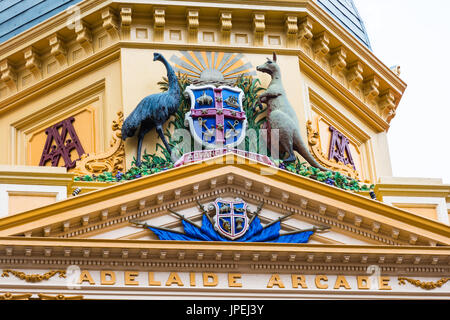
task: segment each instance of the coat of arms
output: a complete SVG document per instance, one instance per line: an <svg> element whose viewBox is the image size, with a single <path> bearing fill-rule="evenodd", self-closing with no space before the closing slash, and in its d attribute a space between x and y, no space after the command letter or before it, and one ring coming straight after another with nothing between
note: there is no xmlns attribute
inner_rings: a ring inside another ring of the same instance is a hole
<svg viewBox="0 0 450 320"><path fill-rule="evenodd" d="M239 145L245 137L245 133L247 122L245 114L242 107L242 101L244 94L242 90L236 87L224 86L205 85L199 86L191 85L186 88L185 93L189 95L191 103L191 111L186 114L185 122L189 127L192 135L197 142L211 149L224 146L231 147Z"/></svg>
<svg viewBox="0 0 450 320"><path fill-rule="evenodd" d="M247 205L244 201L240 199L236 199L233 201L226 201L219 198L213 203L216 209L215 222L215 228L217 232L229 239L234 240L244 235L249 227L249 220L246 213L247 209Z"/></svg>

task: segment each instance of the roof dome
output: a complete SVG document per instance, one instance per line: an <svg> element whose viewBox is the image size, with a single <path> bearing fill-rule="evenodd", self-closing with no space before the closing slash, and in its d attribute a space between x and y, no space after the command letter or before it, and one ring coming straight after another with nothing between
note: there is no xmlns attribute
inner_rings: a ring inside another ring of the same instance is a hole
<svg viewBox="0 0 450 320"><path fill-rule="evenodd" d="M371 49L369 38L363 22L353 1L354 0L316 0L321 7L323 8L334 18L366 46Z"/></svg>

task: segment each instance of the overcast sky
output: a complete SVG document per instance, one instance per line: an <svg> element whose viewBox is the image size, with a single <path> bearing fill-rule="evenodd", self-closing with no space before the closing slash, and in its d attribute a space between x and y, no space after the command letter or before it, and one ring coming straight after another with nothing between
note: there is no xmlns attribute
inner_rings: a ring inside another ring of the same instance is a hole
<svg viewBox="0 0 450 320"><path fill-rule="evenodd" d="M442 178L445 184L450 184L450 17L450 0L354 0L368 32L373 51L377 57L389 67L396 65L401 65L401 77L408 85L397 110L397 115L392 121L388 135L393 171L395 177L411 177Z"/></svg>

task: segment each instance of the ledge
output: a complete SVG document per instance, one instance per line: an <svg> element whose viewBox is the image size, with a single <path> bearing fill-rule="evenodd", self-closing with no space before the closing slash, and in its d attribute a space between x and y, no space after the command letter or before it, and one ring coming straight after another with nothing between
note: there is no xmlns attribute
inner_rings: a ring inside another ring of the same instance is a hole
<svg viewBox="0 0 450 320"><path fill-rule="evenodd" d="M364 97L355 96L350 87L339 84L331 70L330 54L325 55L326 70L321 67L321 56L317 57L315 53L309 53L314 47L309 41L305 48L296 41L293 46L287 40L290 34L285 30L281 36L287 46L281 47L254 43L247 47L227 44L216 41L212 46L201 43L172 43L153 41L127 41L123 33L126 28L129 35L132 26L137 23L132 18L139 19L151 15L151 4L146 1L110 1L86 0L79 4L81 21L96 25L102 22L100 11L109 6L120 19L119 6L128 5L133 11L127 21L120 20L114 27L119 31L120 36L111 38L108 46L99 50L93 41L88 45L95 49L81 61L71 65L63 65L57 74L44 77L25 89L17 91L12 90L17 85L16 68L25 64L24 50L32 46L37 57L47 57L46 53L52 50L48 40L50 36L61 35L60 45L69 45L77 35L74 31L67 28L66 23L70 16L67 10L1 44L0 45L0 61L2 65L2 76L8 83L9 93L0 103L0 109L6 110L30 98L29 94L42 94L43 90L63 83L55 80L70 79L74 69L90 69L90 64L98 65L99 54L117 51L122 46L120 42L125 41L129 46L158 48L163 46L177 48L193 48L201 50L203 48L219 48L223 50L236 48L244 52L270 52L274 50L289 54L295 54L320 73L321 80L336 88L335 91L346 96L346 100L356 102L355 111L360 116L366 113L379 131L387 130L390 121L395 115L395 110L407 85L396 74L377 59L374 54L356 39L352 34L339 24L316 3L311 0L296 1L292 0L264 1L248 0L244 6L240 1L228 0L217 0L212 3L201 1L188 2L182 1L155 1L155 3L166 5L166 16L162 28L172 20L177 20L180 6L194 5L200 8L200 16L203 8L208 9L210 18L218 18L213 28L220 34L221 30L219 9L227 7L239 23L245 20L256 10L266 14L273 27L285 28L286 15L297 20L297 30L296 37L306 30L313 38L326 28L327 38L322 44L328 53L341 46L348 53L341 56L342 71L345 75L356 61L361 68L355 71L359 87L377 77L370 95L376 95L376 111L370 112L371 108ZM112 30L101 27L91 31L97 33ZM63 51L56 51L50 55L68 55ZM252 34L251 23L248 23L247 33ZM305 18L308 23L306 29L302 22ZM152 28L149 19L147 27ZM265 28L260 32L267 34ZM327 46L331 42L333 46Z"/></svg>
<svg viewBox="0 0 450 320"><path fill-rule="evenodd" d="M0 184L14 184L37 185L65 186L69 189L73 181L74 174L67 173L66 168L62 167L25 166L18 166L0 165Z"/></svg>

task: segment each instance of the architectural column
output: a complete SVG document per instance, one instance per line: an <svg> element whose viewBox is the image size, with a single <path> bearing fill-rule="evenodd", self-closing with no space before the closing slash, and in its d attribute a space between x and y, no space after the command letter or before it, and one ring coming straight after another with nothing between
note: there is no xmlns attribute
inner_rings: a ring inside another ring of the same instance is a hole
<svg viewBox="0 0 450 320"><path fill-rule="evenodd" d="M103 28L105 29L109 36L111 40L118 40L119 38L119 25L118 20L116 14L112 8L107 8L102 11L101 15L103 22Z"/></svg>
<svg viewBox="0 0 450 320"><path fill-rule="evenodd" d="M343 46L339 46L339 47L332 49L330 53L330 64L332 75L336 76L341 79L342 77L343 79L343 73L347 65L346 59L347 55L347 51L346 50Z"/></svg>
<svg viewBox="0 0 450 320"><path fill-rule="evenodd" d="M227 11L222 11L224 12L220 12L220 22L221 40L221 44L230 44L230 38L232 26L232 13Z"/></svg>
<svg viewBox="0 0 450 320"><path fill-rule="evenodd" d="M186 18L188 33L188 43L197 43L198 41L199 21L199 11L197 10L188 9L186 14Z"/></svg>
<svg viewBox="0 0 450 320"><path fill-rule="evenodd" d="M286 17L285 23L286 41L287 39L286 44L288 48L296 48L298 45L298 39L297 41L299 28L298 27L298 20L297 16L293 16L289 15L287 16Z"/></svg>
<svg viewBox="0 0 450 320"><path fill-rule="evenodd" d="M363 70L363 66L361 62L359 61L355 61L348 66L347 79L349 85L349 89L355 91L360 92L359 86L363 80L363 74L362 76Z"/></svg>
<svg viewBox="0 0 450 320"><path fill-rule="evenodd" d="M83 21L80 21L80 23L76 25L75 31L77 35L76 40L81 46L84 50L87 55L91 54L94 52L93 48L92 39L92 35L89 27L88 24Z"/></svg>
<svg viewBox="0 0 450 320"><path fill-rule="evenodd" d="M376 104L376 99L378 98L379 94L379 89L378 91L379 85L379 80L377 76L373 75L364 80L363 87L363 91L365 98L366 102L372 104Z"/></svg>
<svg viewBox="0 0 450 320"><path fill-rule="evenodd" d="M265 22L265 14L263 13L254 13L253 16L253 32L254 38L253 45L256 46L262 46L264 42Z"/></svg>
<svg viewBox="0 0 450 320"><path fill-rule="evenodd" d="M381 112L382 117L388 122L390 122L393 117L394 117L396 113L396 109L395 98L393 91L390 89L386 90L380 94L379 105Z"/></svg>
<svg viewBox="0 0 450 320"><path fill-rule="evenodd" d="M53 34L49 39L49 43L51 47L51 55L55 57L61 67L67 65L67 49L65 43L61 37L57 34Z"/></svg>
<svg viewBox="0 0 450 320"><path fill-rule="evenodd" d="M9 60L5 59L0 64L0 70L1 78L0 78L7 86L10 92L13 93L17 92L17 76L15 71Z"/></svg>
<svg viewBox="0 0 450 320"><path fill-rule="evenodd" d="M120 11L121 24L120 29L121 27L121 35L123 40L129 40L130 38L131 29L132 17L132 9L129 7L122 7Z"/></svg>
<svg viewBox="0 0 450 320"><path fill-rule="evenodd" d="M154 8L154 41L159 42L165 41L164 40L165 18L165 9L163 8Z"/></svg>
<svg viewBox="0 0 450 320"><path fill-rule="evenodd" d="M24 52L24 57L26 61L25 66L25 68L29 70L32 73L35 80L40 80L42 77L42 64L40 60L40 58L34 47L28 47Z"/></svg>

